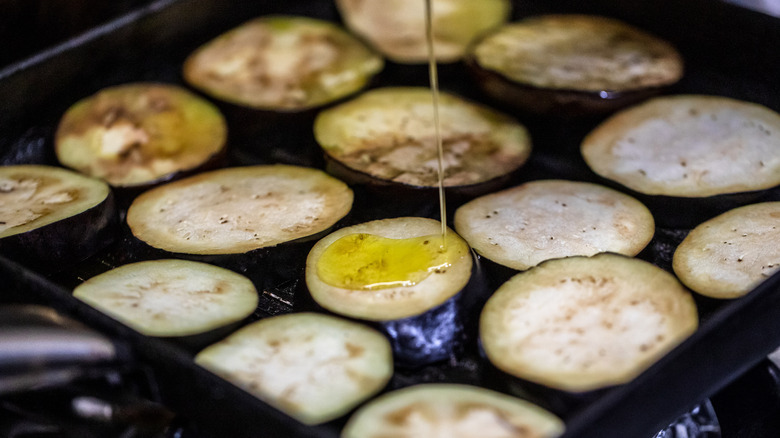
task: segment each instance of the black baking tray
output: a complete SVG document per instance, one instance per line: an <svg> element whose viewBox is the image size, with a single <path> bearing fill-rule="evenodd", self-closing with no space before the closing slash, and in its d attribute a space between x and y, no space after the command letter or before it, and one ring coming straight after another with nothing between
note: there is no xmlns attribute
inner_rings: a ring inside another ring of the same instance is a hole
<svg viewBox="0 0 780 438"><path fill-rule="evenodd" d="M109 22L0 70L0 164L37 163L54 164L52 137L60 116L73 102L106 86L135 81L158 81L182 84L181 65L187 54L211 38L251 18L270 13L299 14L340 21L333 3L320 0L295 1L160 0L149 2ZM694 335L629 384L606 390L573 406L560 408L543 393L531 396L533 400L556 411L565 419L568 437L649 437L707 396L712 395L759 362L780 343L780 276L774 275L745 298L723 303L698 298L702 323ZM151 368L160 387L160 398L207 436L337 437L345 419L314 427L306 427L192 363L193 351L172 342L144 337L72 298L70 288L82 279L118 264L150 257L124 230L111 247L57 275L23 266L7 258L0 258L1 302L31 302L51 305L131 346L139 359ZM514 18L546 12L586 12L616 17L660 35L677 45L686 61L686 77L670 92L716 94L760 103L780 112L780 20L713 0L605 1L525 0L514 5ZM530 128L535 153L517 180L554 177L581 180L595 180L577 153L580 140L600 119L566 119L513 113ZM476 351L474 338L472 348L446 362L417 369L397 369L388 390L423 382L456 382L487 386L503 392L508 389L488 378L489 367ZM257 138L231 137L231 164L278 162L321 166L319 159L284 153L290 132L270 125ZM299 276L264 291L253 319L296 310ZM499 108L480 93L460 64L441 66L441 87ZM668 270L672 250L688 230L659 228L651 245L642 256ZM374 85L427 85L427 69L389 64ZM358 202L356 221L389 214L365 209ZM309 127L297 128L295 142L313 143ZM246 152L254 144L265 144L265 153ZM418 214L436 217L437 207L419 210Z"/></svg>

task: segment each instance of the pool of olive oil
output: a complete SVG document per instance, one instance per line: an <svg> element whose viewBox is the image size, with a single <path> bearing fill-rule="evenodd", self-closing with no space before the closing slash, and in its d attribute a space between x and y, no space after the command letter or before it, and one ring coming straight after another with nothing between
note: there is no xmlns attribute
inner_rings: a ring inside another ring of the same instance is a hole
<svg viewBox="0 0 780 438"><path fill-rule="evenodd" d="M370 234L358 233L347 235L332 243L323 253L318 261L317 268L318 275L322 281L333 286L348 289L371 290L403 286L413 286L426 278L433 273L443 272L452 264L454 255L446 248L454 246L446 241L456 237L448 236L445 193L443 181L443 144L439 116L439 93L437 68L433 40L432 0L425 0L425 30L428 53L429 79L432 97L433 125L438 158L438 185L441 226L441 235L430 235L400 239L392 239Z"/></svg>

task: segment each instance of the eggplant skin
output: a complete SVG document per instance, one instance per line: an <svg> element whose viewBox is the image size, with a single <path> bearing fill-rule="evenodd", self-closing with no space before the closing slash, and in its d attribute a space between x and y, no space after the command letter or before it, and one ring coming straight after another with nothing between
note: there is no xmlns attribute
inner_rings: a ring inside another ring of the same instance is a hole
<svg viewBox="0 0 780 438"><path fill-rule="evenodd" d="M621 21L601 16L569 14L533 16L501 27L485 34L469 48L465 61L475 80L485 93L498 100L528 112L569 117L589 116L613 111L661 93L680 80L683 74L683 60L675 48L667 42Z"/></svg>
<svg viewBox="0 0 780 438"><path fill-rule="evenodd" d="M463 60L474 81L484 93L497 101L528 113L569 118L582 118L602 114L610 113L664 93L670 87L652 87L639 90L625 91L609 91L593 92L577 90L562 90L542 88L514 82L499 73L484 69L470 56Z"/></svg>
<svg viewBox="0 0 780 438"><path fill-rule="evenodd" d="M40 193L39 188L51 185L61 186L62 190L49 195L48 201L24 208L33 216L46 212L38 218L4 230L0 235L0 253L12 259L36 268L43 268L52 273L66 269L87 258L113 242L119 232L119 225L114 196L108 185L101 181L80 175L72 171L50 166L30 165L0 167L0 214L6 217L2 222L8 221L9 214L19 212L19 203L7 204L3 198L12 196L15 189L10 189L9 181L23 181L35 185L33 191ZM61 196L71 197L81 203L74 209L57 208L68 203L56 200Z"/></svg>

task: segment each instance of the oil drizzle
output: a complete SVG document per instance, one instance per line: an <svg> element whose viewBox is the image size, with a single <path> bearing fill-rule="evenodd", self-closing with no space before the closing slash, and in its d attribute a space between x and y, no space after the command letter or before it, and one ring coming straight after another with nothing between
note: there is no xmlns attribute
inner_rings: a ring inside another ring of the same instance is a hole
<svg viewBox="0 0 780 438"><path fill-rule="evenodd" d="M425 16L426 30L425 28L429 67L429 81L432 94L433 108L434 132L437 149L438 159L438 183L441 227L442 241L442 249L446 251L447 218L446 213L446 203L444 186L443 181L444 176L443 163L443 141L441 135L441 128L439 114L439 94L437 64L436 62L433 37L432 0L425 0Z"/></svg>

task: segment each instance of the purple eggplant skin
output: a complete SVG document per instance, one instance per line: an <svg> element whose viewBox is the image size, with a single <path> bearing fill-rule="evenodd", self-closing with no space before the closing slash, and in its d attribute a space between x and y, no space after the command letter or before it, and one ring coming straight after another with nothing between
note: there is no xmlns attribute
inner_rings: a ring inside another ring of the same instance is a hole
<svg viewBox="0 0 780 438"><path fill-rule="evenodd" d="M489 97L501 103L528 113L567 118L581 118L607 114L667 92L671 87L652 87L626 91L616 91L604 90L596 92L576 90L542 88L515 82L496 72L488 70L480 66L472 56L467 56L464 60L464 64L478 87Z"/></svg>
<svg viewBox="0 0 780 438"><path fill-rule="evenodd" d="M34 269L42 269L51 274L67 270L110 245L119 236L119 222L114 193L110 191L103 201L87 210L65 219L22 233L0 239L0 254L1 254Z"/></svg>
<svg viewBox="0 0 780 438"><path fill-rule="evenodd" d="M325 152L325 169L327 173L347 183L355 191L357 216L362 211L370 211L372 215L363 221L380 217L413 216L439 218L439 187L418 186L380 179L369 174L349 167ZM451 217L459 206L477 197L502 189L516 182L523 166L517 170L480 183L457 186L446 186L445 190L447 213Z"/></svg>
<svg viewBox="0 0 780 438"><path fill-rule="evenodd" d="M240 162L248 164L263 164L278 163L309 167L322 168L324 164L321 152L310 129L301 129L313 125L315 117L321 108L310 108L299 110L277 111L251 108L227 102L214 102L224 115L230 128L228 135L228 142L231 146L231 156Z"/></svg>
<svg viewBox="0 0 780 438"><path fill-rule="evenodd" d="M777 197L778 188L721 194L703 197L685 197L662 195L650 195L638 192L611 180L597 176L597 182L625 193L640 201L651 211L657 226L665 228L678 229L689 229L709 219L734 208L748 204L759 202Z"/></svg>
<svg viewBox="0 0 780 438"><path fill-rule="evenodd" d="M469 344L477 342L473 336L478 332L477 328L479 313L489 294L484 272L475 254L472 253L472 275L467 284L456 294L443 303L418 315L396 320L373 323L377 329L386 334L390 340L396 365L400 367L414 368L454 358L460 356Z"/></svg>

